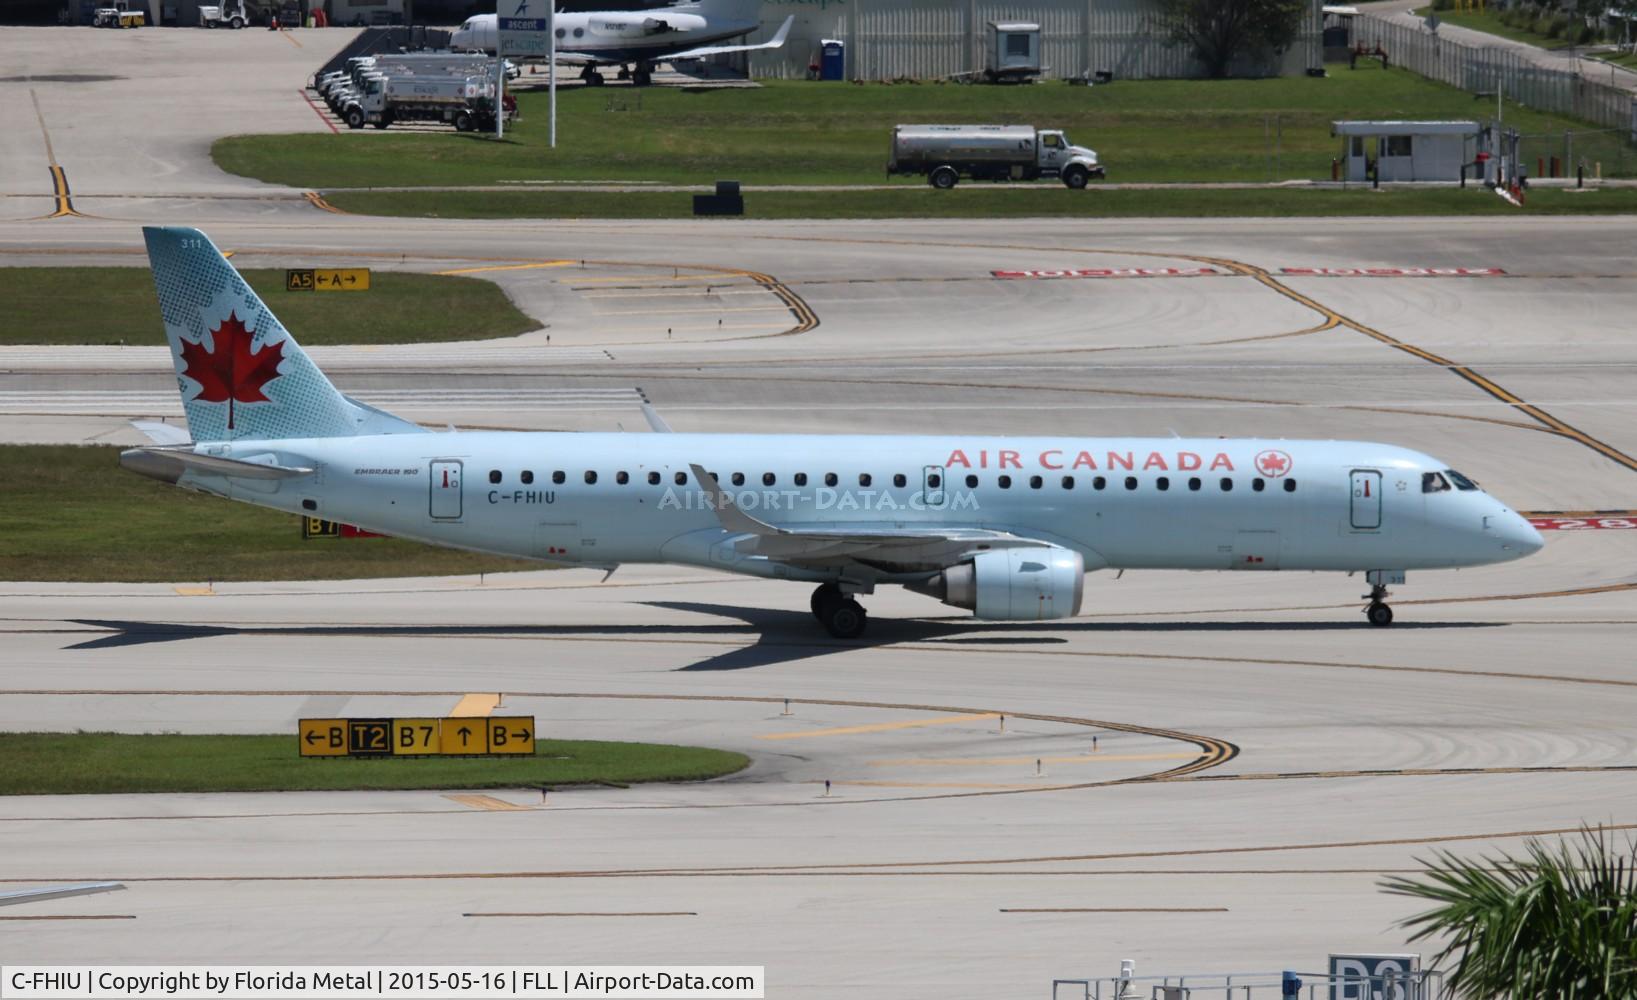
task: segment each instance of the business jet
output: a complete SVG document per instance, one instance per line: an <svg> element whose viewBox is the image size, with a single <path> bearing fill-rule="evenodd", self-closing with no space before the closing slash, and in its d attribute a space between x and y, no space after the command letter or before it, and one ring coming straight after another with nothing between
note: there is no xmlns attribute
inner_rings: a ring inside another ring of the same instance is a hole
<svg viewBox="0 0 1637 1000"><path fill-rule="evenodd" d="M714 44L749 34L760 27L759 13L763 0L691 0L659 8L635 11L561 12L554 14L558 62L585 65L580 76L590 86L604 83L595 66L602 64L621 65L620 77L643 87L651 83L652 65L660 61L674 61L727 53L771 50L783 47L795 17L788 16L771 40L758 44ZM498 43L497 14L481 14L470 17L451 34L450 48L495 53Z"/></svg>
<svg viewBox="0 0 1637 1000"><path fill-rule="evenodd" d="M896 584L991 620L1033 621L1073 617L1082 607L1085 573L1100 569L1364 572L1371 589L1365 611L1374 626L1392 623L1386 590L1412 570L1476 566L1519 559L1543 544L1530 523L1438 458L1403 448L1370 442L1242 439L707 434L675 433L649 408L650 433L434 432L341 394L204 234L195 229L150 227L143 230L188 425L139 424L156 443L122 452L121 466L180 487L437 545L609 570L625 562L678 564L814 585L810 609L832 636L857 638L867 627L859 596Z"/></svg>

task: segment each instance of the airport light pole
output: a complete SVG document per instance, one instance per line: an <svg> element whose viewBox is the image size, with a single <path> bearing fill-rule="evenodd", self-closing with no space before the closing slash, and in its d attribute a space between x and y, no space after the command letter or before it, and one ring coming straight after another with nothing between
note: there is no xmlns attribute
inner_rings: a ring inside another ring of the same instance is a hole
<svg viewBox="0 0 1637 1000"><path fill-rule="evenodd" d="M557 144L557 91L556 76L557 66L556 61L555 0L553 0L547 20L547 27L549 51L548 61L549 115L549 148L555 149Z"/></svg>

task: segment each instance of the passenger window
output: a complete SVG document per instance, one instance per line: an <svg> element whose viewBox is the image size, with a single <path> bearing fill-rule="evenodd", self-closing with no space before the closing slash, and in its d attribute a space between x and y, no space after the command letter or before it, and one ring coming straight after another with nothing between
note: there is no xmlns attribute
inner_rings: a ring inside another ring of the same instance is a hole
<svg viewBox="0 0 1637 1000"><path fill-rule="evenodd" d="M970 474L965 477L965 483L967 488L972 489L977 488L979 483L978 476Z"/></svg>
<svg viewBox="0 0 1637 1000"><path fill-rule="evenodd" d="M1423 493L1432 493L1449 491L1451 488L1447 480L1438 472L1425 472L1423 476L1422 485Z"/></svg>
<svg viewBox="0 0 1637 1000"><path fill-rule="evenodd" d="M1074 476L1063 476L1061 482L1062 488L1066 490L1073 490L1075 483Z"/></svg>
<svg viewBox="0 0 1637 1000"><path fill-rule="evenodd" d="M620 471L616 473L616 483L620 485L626 485L629 481L629 477L626 471Z"/></svg>
<svg viewBox="0 0 1637 1000"><path fill-rule="evenodd" d="M838 483L838 475L832 472L830 473L826 473L824 479L825 485L829 487L835 487Z"/></svg>
<svg viewBox="0 0 1637 1000"><path fill-rule="evenodd" d="M656 471L651 471L647 477L649 485L659 485L661 481L661 475Z"/></svg>
<svg viewBox="0 0 1637 1000"><path fill-rule="evenodd" d="M1285 492L1292 493L1296 491L1297 485L1295 479L1285 479L1283 486Z"/></svg>
<svg viewBox="0 0 1637 1000"><path fill-rule="evenodd" d="M1190 477L1188 484L1189 491L1200 491L1202 484L1202 480L1198 477Z"/></svg>
<svg viewBox="0 0 1637 1000"><path fill-rule="evenodd" d="M1224 492L1231 492L1233 488L1233 479L1224 476L1220 481L1220 489Z"/></svg>
<svg viewBox="0 0 1637 1000"><path fill-rule="evenodd" d="M793 481L796 486L801 487L805 487L807 484L807 473L797 472L799 473L794 474Z"/></svg>
<svg viewBox="0 0 1637 1000"><path fill-rule="evenodd" d="M674 474L674 483L679 486L683 486L687 484L687 473L679 471Z"/></svg>
<svg viewBox="0 0 1637 1000"><path fill-rule="evenodd" d="M1043 478L1038 475L1030 476L1029 484L1031 489L1040 489L1043 484Z"/></svg>
<svg viewBox="0 0 1637 1000"><path fill-rule="evenodd" d="M552 473L552 481L554 484L561 485L566 481L566 476L565 472L561 470L557 470Z"/></svg>
<svg viewBox="0 0 1637 1000"><path fill-rule="evenodd" d="M1461 491L1474 491L1480 489L1476 482L1456 471L1451 469L1444 472L1454 484L1456 488Z"/></svg>
<svg viewBox="0 0 1637 1000"><path fill-rule="evenodd" d="M586 471L584 474L584 481L588 484L595 484L597 481L597 473L594 471Z"/></svg>
<svg viewBox="0 0 1637 1000"><path fill-rule="evenodd" d="M744 474L740 472L734 472L731 477L731 483L735 486L743 486L745 479Z"/></svg>
<svg viewBox="0 0 1637 1000"><path fill-rule="evenodd" d="M1011 477L1007 475L1001 475L997 477L997 485L1003 489L1009 489L1011 486Z"/></svg>
<svg viewBox="0 0 1637 1000"><path fill-rule="evenodd" d="M893 485L897 488L902 488L906 486L907 480L905 475L900 473L893 476Z"/></svg>
<svg viewBox="0 0 1637 1000"><path fill-rule="evenodd" d="M1157 478L1155 483L1156 487L1159 491L1167 491L1169 487L1169 478L1162 476Z"/></svg>
<svg viewBox="0 0 1637 1000"><path fill-rule="evenodd" d="M941 488L942 482L942 478L939 474L934 473L927 476L927 485L929 489L937 489Z"/></svg>
<svg viewBox="0 0 1637 1000"><path fill-rule="evenodd" d="M528 470L521 471L520 478L521 482L525 485L531 485L534 480L534 475L532 471Z"/></svg>
<svg viewBox="0 0 1637 1000"><path fill-rule="evenodd" d="M1265 490L1265 481L1260 477L1252 479L1252 488L1254 492L1261 492Z"/></svg>
<svg viewBox="0 0 1637 1000"><path fill-rule="evenodd" d="M502 473L498 470L490 470L488 477L490 484L500 484L502 481Z"/></svg>
<svg viewBox="0 0 1637 1000"><path fill-rule="evenodd" d="M762 479L763 485L771 487L776 484L776 475L770 472L763 474Z"/></svg>
<svg viewBox="0 0 1637 1000"><path fill-rule="evenodd" d="M1093 480L1093 489L1100 491L1106 489L1106 478L1102 476L1096 476Z"/></svg>
<svg viewBox="0 0 1637 1000"><path fill-rule="evenodd" d="M1125 489L1129 491L1133 491L1137 489L1138 485L1138 481L1136 477L1132 476L1127 476L1124 481Z"/></svg>
<svg viewBox="0 0 1637 1000"><path fill-rule="evenodd" d="M867 473L861 473L858 478L859 487L870 487L873 481L871 474Z"/></svg>

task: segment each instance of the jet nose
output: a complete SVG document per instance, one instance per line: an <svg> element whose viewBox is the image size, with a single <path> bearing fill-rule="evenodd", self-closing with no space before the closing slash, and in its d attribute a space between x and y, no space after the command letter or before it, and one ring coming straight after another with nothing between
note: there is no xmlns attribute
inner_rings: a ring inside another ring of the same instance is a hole
<svg viewBox="0 0 1637 1000"><path fill-rule="evenodd" d="M1539 551L1544 545L1544 540L1536 528L1526 518L1507 508L1502 515L1497 518L1496 533L1503 549L1512 558L1521 558Z"/></svg>

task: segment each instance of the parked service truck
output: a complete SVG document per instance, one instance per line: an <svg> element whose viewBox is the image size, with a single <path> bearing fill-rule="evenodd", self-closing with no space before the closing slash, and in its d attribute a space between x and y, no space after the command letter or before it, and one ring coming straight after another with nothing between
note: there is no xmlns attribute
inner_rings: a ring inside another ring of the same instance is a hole
<svg viewBox="0 0 1637 1000"><path fill-rule="evenodd" d="M400 121L432 121L453 124L458 131L487 130L494 128L494 84L491 77L477 76L458 77L388 76L373 74L364 79L360 90L341 113L349 128L362 128L366 123L382 129ZM504 105L508 119L515 114L515 101L508 96Z"/></svg>
<svg viewBox="0 0 1637 1000"><path fill-rule="evenodd" d="M137 6L126 0L117 0L112 5L94 8L93 27L132 28L145 26L147 22L147 13L145 7Z"/></svg>
<svg viewBox="0 0 1637 1000"><path fill-rule="evenodd" d="M199 6L198 11L200 26L208 28L225 27L233 29L242 29L251 22L243 1L233 2Z"/></svg>
<svg viewBox="0 0 1637 1000"><path fill-rule="evenodd" d="M1092 178L1101 179L1106 175L1094 150L1073 145L1062 130L1038 130L1031 126L971 125L899 125L893 129L887 174L923 174L935 189L952 189L962 176L982 180L1033 180L1043 177L1059 177L1068 188L1083 189Z"/></svg>

